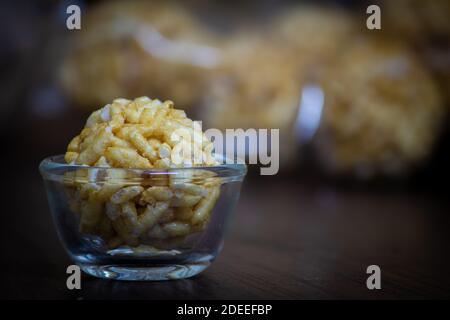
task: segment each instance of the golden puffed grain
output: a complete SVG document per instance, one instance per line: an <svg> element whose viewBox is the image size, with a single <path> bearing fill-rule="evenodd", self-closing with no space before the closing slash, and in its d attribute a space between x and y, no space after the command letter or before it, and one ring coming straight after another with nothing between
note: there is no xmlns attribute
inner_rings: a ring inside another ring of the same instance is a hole
<svg viewBox="0 0 450 320"><path fill-rule="evenodd" d="M134 169L149 169L184 168L188 162L191 168L218 165L212 154L212 144L198 127L169 101L152 100L146 97L142 97L132 100L118 99L91 114L80 134L69 143L65 159L70 164L79 165L78 169L67 173L64 178L71 210L80 216L79 231L84 234L96 235L102 238L109 247L116 247L124 244L135 247L144 244L153 245L152 239L158 240L165 239L171 243L179 243L182 238L202 230L208 221L214 206L220 194L220 179L202 169L192 172L176 172L160 171L149 177L140 171L136 173ZM180 145L182 149L188 146L193 153L183 153L174 157L174 150L178 150ZM197 159L190 159L196 153L202 156Z"/></svg>

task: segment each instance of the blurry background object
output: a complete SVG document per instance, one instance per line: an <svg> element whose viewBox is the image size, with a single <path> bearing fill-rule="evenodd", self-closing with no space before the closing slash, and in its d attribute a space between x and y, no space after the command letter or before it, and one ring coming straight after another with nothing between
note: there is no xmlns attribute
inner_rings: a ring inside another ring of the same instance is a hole
<svg viewBox="0 0 450 320"><path fill-rule="evenodd" d="M47 45L47 52L65 52L61 66L52 56L45 59L40 69L54 69L57 79L44 83L49 77L30 85L29 104L38 117L48 117L49 109L55 117L64 112L78 122L92 107L104 104L117 96L134 97L145 95L173 100L196 119L204 121L206 127L225 128L280 128L280 153L281 171L351 173L364 178L392 176L416 172L416 168L425 167L435 152L435 141L441 137L441 127L446 125L450 95L450 49L448 39L448 2L439 0L423 2L411 0L379 1L383 13L382 30L369 32L365 25L365 1L250 1L237 5L231 5L225 1L115 1L108 1L90 1L84 4L82 30L75 32L65 31ZM310 160L305 144L314 147L312 155L323 163L312 170L306 169ZM48 68L48 61L55 61L53 68ZM58 92L56 82L64 91ZM67 106L73 107L67 114Z"/></svg>
<svg viewBox="0 0 450 320"><path fill-rule="evenodd" d="M283 165L290 163L296 152L292 129L299 100L301 78L301 74L298 70L299 62L293 52L284 49L284 43L256 33L247 32L245 34L233 37L224 45L223 52L224 59L204 93L202 105L207 126L221 129L234 128L248 129L253 128L275 128L280 129L280 160Z"/></svg>
<svg viewBox="0 0 450 320"><path fill-rule="evenodd" d="M204 94L204 101L203 106L210 124L219 128L231 128L236 127L251 128L273 128L284 127L293 120L299 99L300 74L297 70L299 63L295 56L289 51L283 49L283 43L257 34L248 33L231 39L225 44L223 51L224 60Z"/></svg>
<svg viewBox="0 0 450 320"><path fill-rule="evenodd" d="M445 102L447 106L450 106L450 41L446 44L438 45L432 45L424 47L421 51L421 53L428 68L433 72L435 76L438 81L439 85L441 91L445 97L446 101Z"/></svg>
<svg viewBox="0 0 450 320"><path fill-rule="evenodd" d="M286 8L277 13L263 26L257 24L252 30L239 30L230 36L222 47L223 62L218 69L204 94L203 107L207 115L205 120L209 126L223 129L228 128L280 128L280 162L283 167L291 166L295 163L298 151L294 133L294 124L298 109L302 87L315 80L328 62L333 59L341 47L344 40L351 36L355 31L351 15L337 8L306 5L299 5Z"/></svg>
<svg viewBox="0 0 450 320"><path fill-rule="evenodd" d="M383 13L385 16L385 25L390 35L403 40L407 40L422 55L423 59L427 65L435 74L438 80L442 91L446 97L448 105L450 102L450 1L446 0L433 0L429 1L411 0L403 0L389 1L385 0L382 3L384 9Z"/></svg>
<svg viewBox="0 0 450 320"><path fill-rule="evenodd" d="M74 41L74 46L62 67L61 74L63 86L78 105L90 107L106 103L116 97L135 97L145 95L162 99L172 99L184 108L192 106L200 96L208 71L220 61L219 52L211 45L214 41L211 35L193 18L191 13L180 4L162 1L149 2L134 0L132 1L108 1L92 7L86 14L81 32Z"/></svg>
<svg viewBox="0 0 450 320"><path fill-rule="evenodd" d="M358 28L350 12L334 6L318 5L298 5L289 7L278 14L274 20L272 29L274 34L284 45L279 48L282 50L293 49L300 63L309 66L310 72L314 70L313 68L320 68L322 64L332 60L337 53L342 50L345 43L358 32Z"/></svg>
<svg viewBox="0 0 450 320"><path fill-rule="evenodd" d="M315 143L322 161L328 168L337 173L355 173L361 177L368 177L377 173L392 175L405 172L427 159L440 132L445 110L438 88L430 74L407 48L396 41L374 38L363 38L353 41L340 55L325 73L323 79L323 89L326 96L321 125L315 138Z"/></svg>

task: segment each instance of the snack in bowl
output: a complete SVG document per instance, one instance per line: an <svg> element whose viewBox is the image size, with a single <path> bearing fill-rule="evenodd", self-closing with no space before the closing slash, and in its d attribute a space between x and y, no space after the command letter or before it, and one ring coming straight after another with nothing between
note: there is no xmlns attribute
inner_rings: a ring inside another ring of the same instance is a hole
<svg viewBox="0 0 450 320"><path fill-rule="evenodd" d="M221 165L213 155L213 145L195 122L188 118L184 111L174 108L173 102L141 97L133 100L117 99L91 114L81 132L68 145L62 166L65 170L50 172L56 160L47 158L40 167L46 181L58 181L58 195L64 197L64 203L72 217L63 216L62 224L69 224L70 237L61 236L67 247L72 247L73 236L77 247L87 247L81 254L71 253L85 271L96 276L132 280L154 280L192 276L205 269L204 263L212 261L220 248L223 240L223 224L228 212L237 198L239 187L245 173L245 165ZM161 268L161 259L166 260L169 258L177 259L176 265L165 262ZM60 207L52 209L58 224ZM230 203L222 202L219 206L220 198L226 201L230 194L233 198ZM211 222L214 210L218 207L216 221ZM158 259L158 267L147 266ZM113 261L105 267L104 262L112 257ZM144 270L139 266L143 263L147 264ZM130 264L129 259L139 259ZM198 269L199 259L203 267Z"/></svg>

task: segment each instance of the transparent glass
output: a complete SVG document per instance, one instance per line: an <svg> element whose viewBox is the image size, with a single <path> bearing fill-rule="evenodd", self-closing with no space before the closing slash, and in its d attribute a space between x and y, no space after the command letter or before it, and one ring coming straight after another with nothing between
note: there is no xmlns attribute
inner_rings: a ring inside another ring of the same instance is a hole
<svg viewBox="0 0 450 320"><path fill-rule="evenodd" d="M188 278L205 270L214 260L223 246L224 236L240 192L241 184L246 173L246 166L242 164L227 164L211 167L199 167L164 169L127 169L79 166L66 164L62 155L47 158L42 161L39 168L44 180L51 210L60 239L72 259L85 272L96 277L123 280L162 280ZM146 191L150 189L155 190L164 190L170 195L165 198ZM133 194L127 194L131 191L142 192L129 199Z"/></svg>

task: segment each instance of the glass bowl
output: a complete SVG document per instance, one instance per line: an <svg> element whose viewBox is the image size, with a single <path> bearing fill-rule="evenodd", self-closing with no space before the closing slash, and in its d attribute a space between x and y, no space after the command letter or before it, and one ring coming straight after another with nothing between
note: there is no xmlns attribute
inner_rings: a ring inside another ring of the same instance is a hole
<svg viewBox="0 0 450 320"><path fill-rule="evenodd" d="M162 280L188 278L201 272L209 266L223 247L224 234L239 196L241 184L246 173L246 164L227 164L210 167L197 167L165 169L126 169L82 166L65 164L63 155L46 158L42 161L39 168L44 180L51 210L60 239L72 259L85 272L96 277L123 280Z"/></svg>

